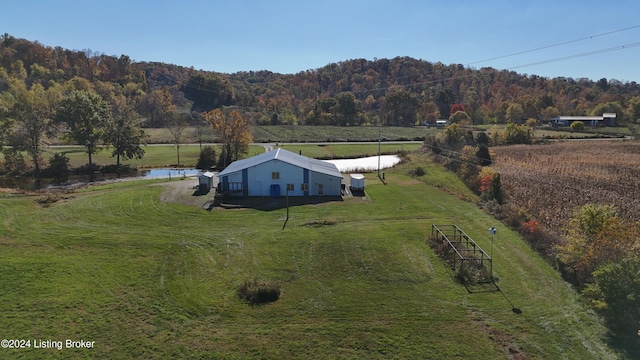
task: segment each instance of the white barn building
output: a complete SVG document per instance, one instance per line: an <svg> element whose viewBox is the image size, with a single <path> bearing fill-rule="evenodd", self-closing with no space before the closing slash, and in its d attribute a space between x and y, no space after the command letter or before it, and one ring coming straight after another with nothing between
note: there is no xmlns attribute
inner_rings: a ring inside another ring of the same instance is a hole
<svg viewBox="0 0 640 360"><path fill-rule="evenodd" d="M293 196L341 196L342 175L335 165L324 161L310 158L279 148L247 159L235 161L218 174L219 181L218 188L218 193L226 193L232 196L267 196L276 197L288 195Z"/></svg>
<svg viewBox="0 0 640 360"><path fill-rule="evenodd" d="M550 121L553 126L570 126L574 122L579 121L583 122L587 126L616 126L616 121L617 113L605 113L601 116L561 116L554 118Z"/></svg>

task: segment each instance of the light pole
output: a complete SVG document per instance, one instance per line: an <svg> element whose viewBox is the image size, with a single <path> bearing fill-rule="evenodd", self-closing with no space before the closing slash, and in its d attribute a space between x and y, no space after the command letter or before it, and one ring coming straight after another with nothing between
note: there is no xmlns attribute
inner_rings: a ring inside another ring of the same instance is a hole
<svg viewBox="0 0 640 360"><path fill-rule="evenodd" d="M493 244L496 231L497 230L493 227L492 227L488 229L488 230L492 237L491 239L490 252L490 274L492 282L493 282L492 267L493 263L492 252Z"/></svg>

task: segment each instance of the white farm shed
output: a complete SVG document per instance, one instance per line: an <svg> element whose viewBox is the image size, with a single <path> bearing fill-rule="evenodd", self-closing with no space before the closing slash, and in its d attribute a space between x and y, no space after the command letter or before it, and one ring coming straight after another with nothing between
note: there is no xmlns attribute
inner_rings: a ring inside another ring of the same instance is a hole
<svg viewBox="0 0 640 360"><path fill-rule="evenodd" d="M218 192L226 193L230 195L241 196L267 196L276 197L288 195L293 196L341 196L341 189L342 175L335 165L328 162L307 157L280 148L246 159L235 161L218 174L219 181Z"/></svg>
<svg viewBox="0 0 640 360"><path fill-rule="evenodd" d="M200 191L205 193L209 191L213 186L213 177L216 175L212 172L204 172L198 176L199 180L199 189Z"/></svg>
<svg viewBox="0 0 640 360"><path fill-rule="evenodd" d="M350 180L352 192L354 190L359 191L363 191L365 186L365 180L364 175L360 174L350 174Z"/></svg>

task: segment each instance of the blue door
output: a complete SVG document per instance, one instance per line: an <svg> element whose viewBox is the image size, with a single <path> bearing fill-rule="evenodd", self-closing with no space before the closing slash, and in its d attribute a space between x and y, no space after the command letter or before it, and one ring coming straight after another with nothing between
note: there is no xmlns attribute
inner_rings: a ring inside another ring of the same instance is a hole
<svg viewBox="0 0 640 360"><path fill-rule="evenodd" d="M280 185L278 184L274 184L270 185L270 197L274 198L278 198L280 195Z"/></svg>

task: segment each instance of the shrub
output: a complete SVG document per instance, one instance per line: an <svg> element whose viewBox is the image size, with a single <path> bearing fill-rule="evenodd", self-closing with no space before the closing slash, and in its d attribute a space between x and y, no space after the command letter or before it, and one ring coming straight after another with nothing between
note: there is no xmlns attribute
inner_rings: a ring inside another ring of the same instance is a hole
<svg viewBox="0 0 640 360"><path fill-rule="evenodd" d="M576 122L572 122L570 126L571 131L581 131L585 129L585 124L581 121L574 121Z"/></svg>
<svg viewBox="0 0 640 360"><path fill-rule="evenodd" d="M491 182L487 184L488 180L485 175L485 177L481 179L480 189L482 193L482 198L485 200L495 200L499 204L505 203L506 194L502 188L501 184L500 175L499 173L494 173L491 178Z"/></svg>
<svg viewBox="0 0 640 360"><path fill-rule="evenodd" d="M76 168L75 171L76 174L83 175L92 174L100 170L100 165L94 163L90 164L88 164L88 163Z"/></svg>
<svg viewBox="0 0 640 360"><path fill-rule="evenodd" d="M457 272L456 277L461 283L471 285L475 285L483 283L487 283L492 281L491 276L489 269L486 268L482 262L477 260L471 261L463 261Z"/></svg>
<svg viewBox="0 0 640 360"><path fill-rule="evenodd" d="M409 172L409 176L414 177L419 177L425 175L426 172L425 171L422 167L419 166Z"/></svg>
<svg viewBox="0 0 640 360"><path fill-rule="evenodd" d="M428 239L431 246L434 250L436 254L437 254L448 262L449 262L449 258L452 250L448 243L442 238L438 236L432 235Z"/></svg>
<svg viewBox="0 0 640 360"><path fill-rule="evenodd" d="M137 171L137 169L128 164L122 165L110 164L112 165L107 165L103 166L100 168L100 172L105 173L111 173L124 174L133 173Z"/></svg>
<svg viewBox="0 0 640 360"><path fill-rule="evenodd" d="M36 201L40 206L44 207L48 207L53 204L57 202L62 201L67 199L67 197L60 193L56 193L48 192L36 199Z"/></svg>
<svg viewBox="0 0 640 360"><path fill-rule="evenodd" d="M49 161L49 167L43 170L42 176L50 178L53 178L55 182L60 183L66 182L68 179L70 171L69 168L69 158L63 153L55 153Z"/></svg>
<svg viewBox="0 0 640 360"><path fill-rule="evenodd" d="M201 151L199 157L196 167L198 169L207 170L215 167L216 163L216 153L214 148L210 146L205 146Z"/></svg>
<svg viewBox="0 0 640 360"><path fill-rule="evenodd" d="M262 304L277 301L280 295L280 283L272 280L256 280L258 279L251 280L245 279L238 288L237 292L239 297L252 305Z"/></svg>

